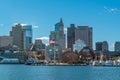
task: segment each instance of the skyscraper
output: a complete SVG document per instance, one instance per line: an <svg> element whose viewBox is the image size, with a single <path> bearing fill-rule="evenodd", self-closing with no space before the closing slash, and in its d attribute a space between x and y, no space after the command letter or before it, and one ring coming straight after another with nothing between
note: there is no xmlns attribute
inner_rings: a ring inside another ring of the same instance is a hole
<svg viewBox="0 0 120 80"><path fill-rule="evenodd" d="M102 41L104 42L96 42L96 51L108 51L108 45L107 41Z"/></svg>
<svg viewBox="0 0 120 80"><path fill-rule="evenodd" d="M56 45L58 45L61 49L62 51L65 50L65 45L66 47L65 40L64 27L64 25L62 19L61 17L60 22L56 23L55 26L55 30L53 31L51 31L50 36L50 40L54 40Z"/></svg>
<svg viewBox="0 0 120 80"><path fill-rule="evenodd" d="M85 42L85 45L92 49L92 28L87 26L78 26L75 30L75 41L77 41L79 39Z"/></svg>
<svg viewBox="0 0 120 80"><path fill-rule="evenodd" d="M96 42L96 51L102 51L102 42Z"/></svg>
<svg viewBox="0 0 120 80"><path fill-rule="evenodd" d="M12 31L10 31L10 34L13 38L13 45L15 45L19 47L21 49L28 49L30 45L32 42L32 25L23 24L25 25L21 24L16 24L16 25L12 27Z"/></svg>
<svg viewBox="0 0 120 80"><path fill-rule="evenodd" d="M49 39L50 43L52 43L54 44L50 44L50 45L46 47L46 52L49 54L46 54L50 56L48 57L51 59L53 59L53 55L55 55L54 59L60 59L61 54L65 49L66 44L65 41L64 27L64 25L62 19L61 17L60 22L56 23L55 26L55 30L50 32ZM51 41L52 41L53 42L51 42Z"/></svg>
<svg viewBox="0 0 120 80"><path fill-rule="evenodd" d="M118 42L115 42L115 51L120 51L120 41L116 41Z"/></svg>
<svg viewBox="0 0 120 80"><path fill-rule="evenodd" d="M73 44L75 44L75 30L76 28L74 24L70 24L70 27L67 28L67 48L71 49L72 51L73 49Z"/></svg>

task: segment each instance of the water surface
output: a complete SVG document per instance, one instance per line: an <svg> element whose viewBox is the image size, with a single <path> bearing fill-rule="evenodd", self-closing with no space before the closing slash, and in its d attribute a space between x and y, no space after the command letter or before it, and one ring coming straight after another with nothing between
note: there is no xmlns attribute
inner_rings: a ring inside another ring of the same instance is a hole
<svg viewBox="0 0 120 80"><path fill-rule="evenodd" d="M0 80L119 80L120 78L120 67L100 67L84 66L33 66L23 65L19 64L21 65L15 64L14 65L8 64L0 64Z"/></svg>

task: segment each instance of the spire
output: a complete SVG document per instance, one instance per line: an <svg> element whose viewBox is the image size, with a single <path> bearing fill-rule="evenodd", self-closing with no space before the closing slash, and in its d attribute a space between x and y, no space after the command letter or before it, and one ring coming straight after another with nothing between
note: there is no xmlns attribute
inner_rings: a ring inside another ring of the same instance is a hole
<svg viewBox="0 0 120 80"><path fill-rule="evenodd" d="M62 18L60 18L60 26L64 27L62 26L64 26Z"/></svg>
<svg viewBox="0 0 120 80"><path fill-rule="evenodd" d="M60 18L60 23L64 24L63 23L62 18Z"/></svg>
<svg viewBox="0 0 120 80"><path fill-rule="evenodd" d="M64 25L61 17L60 20L59 24L60 30L60 31L63 35L64 33Z"/></svg>

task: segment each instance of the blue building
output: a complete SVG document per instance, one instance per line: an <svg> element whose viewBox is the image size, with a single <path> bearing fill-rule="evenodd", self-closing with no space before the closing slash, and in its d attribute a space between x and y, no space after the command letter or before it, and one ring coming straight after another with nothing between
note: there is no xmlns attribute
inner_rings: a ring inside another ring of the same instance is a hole
<svg viewBox="0 0 120 80"><path fill-rule="evenodd" d="M16 25L12 27L12 31L10 31L10 36L14 37L13 38L13 45L15 45L20 49L25 50L29 48L29 47L32 43L32 25L22 24L16 24Z"/></svg>
<svg viewBox="0 0 120 80"><path fill-rule="evenodd" d="M60 31L60 25L59 27L60 23L56 23L55 26L55 31Z"/></svg>
<svg viewBox="0 0 120 80"><path fill-rule="evenodd" d="M29 48L29 47L32 42L32 25L25 25L21 28L24 30L24 37L25 45L24 43L25 48Z"/></svg>

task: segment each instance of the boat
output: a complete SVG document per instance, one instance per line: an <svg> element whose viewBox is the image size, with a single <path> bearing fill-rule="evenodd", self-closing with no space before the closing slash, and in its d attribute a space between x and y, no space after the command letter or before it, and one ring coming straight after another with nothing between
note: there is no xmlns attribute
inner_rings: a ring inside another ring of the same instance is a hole
<svg viewBox="0 0 120 80"><path fill-rule="evenodd" d="M27 65L32 65L36 60L36 58L31 58L33 57L29 58L28 59L25 63Z"/></svg>
<svg viewBox="0 0 120 80"><path fill-rule="evenodd" d="M120 57L118 60L114 60L113 62L113 66L116 67L120 67Z"/></svg>
<svg viewBox="0 0 120 80"><path fill-rule="evenodd" d="M92 62L92 66L99 66L99 64L98 60L96 60Z"/></svg>
<svg viewBox="0 0 120 80"><path fill-rule="evenodd" d="M37 58L28 58L28 60L24 63L27 65L45 65L46 61L44 60L40 60Z"/></svg>
<svg viewBox="0 0 120 80"><path fill-rule="evenodd" d="M2 58L0 61L1 64L15 64L19 63L19 59L17 58Z"/></svg>
<svg viewBox="0 0 120 80"><path fill-rule="evenodd" d="M105 61L101 59L99 62L100 67L101 66L104 66L105 65Z"/></svg>
<svg viewBox="0 0 120 80"><path fill-rule="evenodd" d="M107 60L105 63L105 66L113 66L113 62L111 60Z"/></svg>

